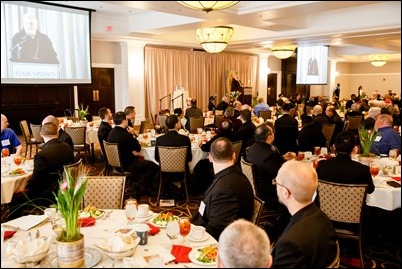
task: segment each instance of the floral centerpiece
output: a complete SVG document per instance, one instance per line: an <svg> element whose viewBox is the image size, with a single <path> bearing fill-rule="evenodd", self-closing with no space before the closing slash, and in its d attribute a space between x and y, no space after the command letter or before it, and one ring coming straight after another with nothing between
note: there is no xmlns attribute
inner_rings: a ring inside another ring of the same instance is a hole
<svg viewBox="0 0 402 269"><path fill-rule="evenodd" d="M63 172L62 178L59 184L60 187L56 196L57 208L65 221L65 227L57 238L58 241L67 242L75 241L81 239L83 235L80 232L78 221L79 212L87 184L87 176L88 172L86 167L80 166L77 168L65 168Z"/></svg>
<svg viewBox="0 0 402 269"><path fill-rule="evenodd" d="M379 136L381 133L374 130L369 129L365 129L363 125L361 125L358 130L361 147L362 148L360 156L363 157L372 157L376 156L375 154L370 152L371 147L373 144L377 136Z"/></svg>
<svg viewBox="0 0 402 269"><path fill-rule="evenodd" d="M83 103L81 103L78 110L78 116L79 120L86 120L86 118L85 117L90 113L88 112L89 106L87 105L84 110L84 106Z"/></svg>
<svg viewBox="0 0 402 269"><path fill-rule="evenodd" d="M230 103L232 103L237 100L238 100L238 99L242 93L239 91L234 91L230 92L230 94L229 99L230 97Z"/></svg>

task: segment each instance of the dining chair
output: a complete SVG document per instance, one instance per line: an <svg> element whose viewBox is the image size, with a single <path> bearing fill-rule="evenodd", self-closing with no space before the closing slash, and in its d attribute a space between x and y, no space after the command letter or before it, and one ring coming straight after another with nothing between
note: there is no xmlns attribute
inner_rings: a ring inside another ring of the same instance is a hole
<svg viewBox="0 0 402 269"><path fill-rule="evenodd" d="M141 121L141 122L139 130L139 134L143 134L145 130L146 125L146 121L145 120Z"/></svg>
<svg viewBox="0 0 402 269"><path fill-rule="evenodd" d="M188 130L192 133L197 133L197 128L201 128L204 129L204 117L200 116L202 117L190 117L189 120L190 126L190 130Z"/></svg>
<svg viewBox="0 0 402 269"><path fill-rule="evenodd" d="M165 186L165 173L177 173L181 178L179 182L183 185L186 196L187 203L190 203L190 198L188 193L187 182L187 166L188 168L187 159L187 150L188 150L187 146L172 147L164 146L158 146L157 148L159 156L160 179L156 205L158 205L160 201L160 198L162 190Z"/></svg>
<svg viewBox="0 0 402 269"><path fill-rule="evenodd" d="M241 163L241 169L244 175L246 175L246 176L250 182L252 187L254 196L258 196L257 188L255 180L254 169L253 163L247 162L242 155L240 165Z"/></svg>
<svg viewBox="0 0 402 269"><path fill-rule="evenodd" d="M264 120L265 122L267 119L271 119L271 111L269 110L264 110L262 111L263 110L259 111L258 116L258 117L262 117Z"/></svg>
<svg viewBox="0 0 402 269"><path fill-rule="evenodd" d="M68 169L71 175L76 179L79 173L82 168L82 158L79 159L79 160L74 163L66 165L63 166L64 169Z"/></svg>
<svg viewBox="0 0 402 269"><path fill-rule="evenodd" d="M29 126L26 120L22 120L21 122L20 120L20 127L25 140L26 146L25 154L25 158L27 157L28 149L29 146L29 157L32 158L32 147L33 145L37 146L39 144L35 139L32 134L29 128ZM36 147L36 154L38 151L38 147Z"/></svg>
<svg viewBox="0 0 402 269"><path fill-rule="evenodd" d="M216 131L219 127L221 123L224 119L224 115L215 115L214 118L214 128Z"/></svg>
<svg viewBox="0 0 402 269"><path fill-rule="evenodd" d="M332 138L335 128L336 125L334 124L323 124L322 127L322 132L324 135L326 139L326 146L329 151L330 149L330 142Z"/></svg>
<svg viewBox="0 0 402 269"><path fill-rule="evenodd" d="M88 176L87 188L84 195L82 204L83 208L89 205L95 206L96 208L109 209L123 209L123 205L125 188L126 176Z"/></svg>
<svg viewBox="0 0 402 269"><path fill-rule="evenodd" d="M363 249L363 235L364 219L367 191L367 184L342 184L319 180L317 192L318 196L318 204L322 211L329 217L333 224L338 238L340 239L357 241L358 245L361 267L364 268Z"/></svg>
<svg viewBox="0 0 402 269"><path fill-rule="evenodd" d="M325 268L339 268L340 262L340 249L338 241L336 241L336 254L334 260Z"/></svg>
<svg viewBox="0 0 402 269"><path fill-rule="evenodd" d="M264 204L265 202L260 198L256 196L254 196L254 204L252 217L251 222L252 222L257 225L259 225L260 218L263 210Z"/></svg>
<svg viewBox="0 0 402 269"><path fill-rule="evenodd" d="M362 120L362 116L346 116L346 120L350 121L349 122L349 124L346 130L344 131L348 131L353 130L357 131Z"/></svg>
<svg viewBox="0 0 402 269"><path fill-rule="evenodd" d="M74 152L78 152L76 153L79 154L84 151L85 160L87 164L88 162L87 152L89 156L90 154L90 147L91 146L86 143L86 131L87 127L85 126L74 127L70 126L72 127L64 127L64 131L71 136L73 143L74 148Z"/></svg>
<svg viewBox="0 0 402 269"><path fill-rule="evenodd" d="M232 143L233 149L235 153L236 158L235 163L240 163L241 154L242 144L243 141L241 140L233 142Z"/></svg>
<svg viewBox="0 0 402 269"><path fill-rule="evenodd" d="M41 129L41 125L32 124L31 122L30 126L32 133L33 137L37 143L36 145L37 149L42 149L44 145L44 140L41 136L40 133Z"/></svg>
<svg viewBox="0 0 402 269"><path fill-rule="evenodd" d="M156 126L155 121L155 116L151 110L150 115L151 123L152 123L154 130Z"/></svg>

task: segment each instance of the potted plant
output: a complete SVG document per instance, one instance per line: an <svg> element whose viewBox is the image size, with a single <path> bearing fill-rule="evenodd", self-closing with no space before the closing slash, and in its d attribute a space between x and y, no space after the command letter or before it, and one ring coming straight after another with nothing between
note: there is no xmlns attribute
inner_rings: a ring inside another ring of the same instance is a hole
<svg viewBox="0 0 402 269"><path fill-rule="evenodd" d="M79 106L78 113L78 117L80 121L86 121L86 116L90 113L88 112L89 106L87 105L84 110L84 106L82 102Z"/></svg>
<svg viewBox="0 0 402 269"><path fill-rule="evenodd" d="M370 152L372 146L377 136L381 135L381 133L374 130L369 129L365 129L363 125L360 125L359 130L358 130L361 147L361 153L358 158L363 163L368 164L371 162L371 158L376 156L374 153Z"/></svg>
<svg viewBox="0 0 402 269"><path fill-rule="evenodd" d="M87 184L88 168L81 166L78 168L64 168L63 174L60 182L59 183L59 189L57 195L54 194L56 199L58 211L64 219L65 225L62 229L61 233L56 238L57 245L58 263L59 267L81 267L85 261L84 242L84 236L80 233L80 229L78 221L79 212ZM78 254L72 256L71 252ZM76 251L80 249L83 251Z"/></svg>

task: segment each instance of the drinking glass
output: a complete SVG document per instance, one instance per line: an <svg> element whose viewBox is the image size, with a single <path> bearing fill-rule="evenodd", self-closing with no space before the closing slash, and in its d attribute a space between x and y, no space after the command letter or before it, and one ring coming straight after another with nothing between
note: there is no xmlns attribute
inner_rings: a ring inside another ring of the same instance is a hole
<svg viewBox="0 0 402 269"><path fill-rule="evenodd" d="M166 233L169 238L169 239L173 241L177 239L180 232L179 221L175 220L171 220L173 221L168 221L166 228Z"/></svg>
<svg viewBox="0 0 402 269"><path fill-rule="evenodd" d="M14 163L18 166L20 166L22 162L22 157L18 155L17 154L14 158Z"/></svg>
<svg viewBox="0 0 402 269"><path fill-rule="evenodd" d="M8 157L10 154L10 152L8 148L3 148L2 151L2 157Z"/></svg>
<svg viewBox="0 0 402 269"><path fill-rule="evenodd" d="M143 138L145 142L148 138L148 133L144 132L143 134Z"/></svg>
<svg viewBox="0 0 402 269"><path fill-rule="evenodd" d="M299 151L297 155L297 159L300 161L304 160L305 156L305 154L306 153Z"/></svg>
<svg viewBox="0 0 402 269"><path fill-rule="evenodd" d="M389 152L389 157L395 160L397 158L398 154L397 150L395 149L391 149Z"/></svg>
<svg viewBox="0 0 402 269"><path fill-rule="evenodd" d="M321 149L321 147L314 147L314 154L317 156L319 156Z"/></svg>
<svg viewBox="0 0 402 269"><path fill-rule="evenodd" d="M379 173L380 169L380 167L378 165L374 164L373 163L370 167L370 172L374 179Z"/></svg>
<svg viewBox="0 0 402 269"><path fill-rule="evenodd" d="M187 245L189 244L187 239L187 235L190 233L191 227L190 219L187 217L181 217L179 220L180 234L183 238L182 245Z"/></svg>
<svg viewBox="0 0 402 269"><path fill-rule="evenodd" d="M125 213L128 220L128 224L133 224L135 219L135 217L137 213L137 209L135 205L133 204L127 204L125 208Z"/></svg>

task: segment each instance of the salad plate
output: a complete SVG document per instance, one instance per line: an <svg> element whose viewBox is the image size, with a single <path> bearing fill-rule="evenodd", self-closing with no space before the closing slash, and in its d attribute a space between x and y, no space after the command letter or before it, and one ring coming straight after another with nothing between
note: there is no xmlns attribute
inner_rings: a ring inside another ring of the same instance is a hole
<svg viewBox="0 0 402 269"><path fill-rule="evenodd" d="M167 226L167 222L173 220L177 220L177 222L180 218L178 216L171 214L173 213L167 212L169 213L160 213L156 216L151 219L150 222L152 224L159 228L164 228Z"/></svg>
<svg viewBox="0 0 402 269"><path fill-rule="evenodd" d="M198 265L209 266L217 265L216 264L217 245L206 245L208 246L195 248L191 250L188 256L191 262L192 262Z"/></svg>

